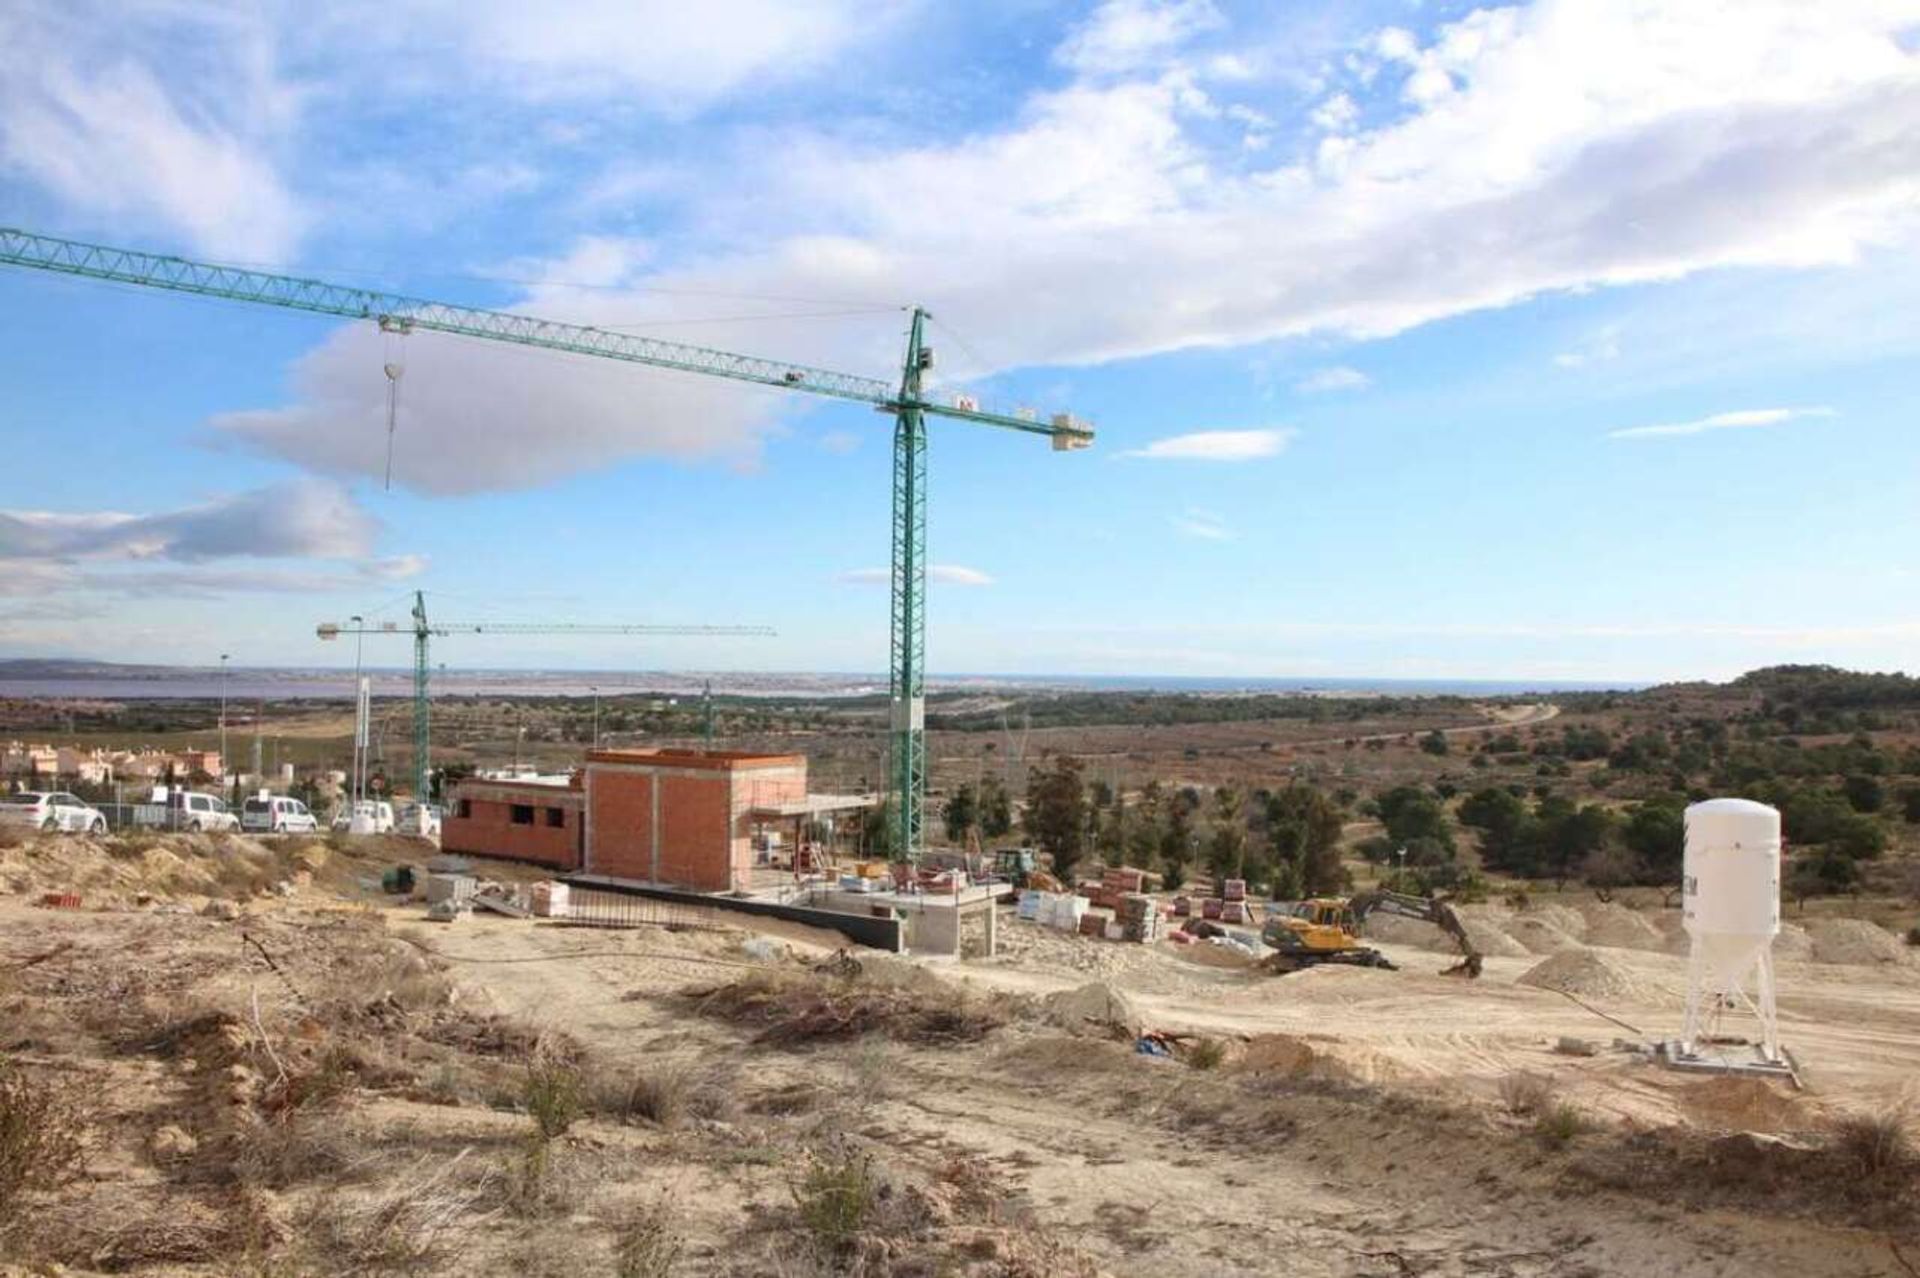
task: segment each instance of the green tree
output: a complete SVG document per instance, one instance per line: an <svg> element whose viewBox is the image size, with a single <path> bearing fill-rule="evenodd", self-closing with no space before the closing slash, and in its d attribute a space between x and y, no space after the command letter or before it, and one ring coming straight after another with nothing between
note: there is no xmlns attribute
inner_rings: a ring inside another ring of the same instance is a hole
<svg viewBox="0 0 1920 1278"><path fill-rule="evenodd" d="M948 841L956 845L964 845L968 834L979 824L979 806L974 787L970 784L961 784L943 805L942 814Z"/></svg>
<svg viewBox="0 0 1920 1278"><path fill-rule="evenodd" d="M892 823L890 817L891 799L884 799L879 803L863 811L860 841L863 856L873 859L893 859L895 853Z"/></svg>
<svg viewBox="0 0 1920 1278"><path fill-rule="evenodd" d="M1038 848L1050 855L1055 875L1070 883L1074 867L1085 849L1088 816L1081 761L1066 755L1055 755L1050 766L1036 770L1030 777L1024 821L1028 836Z"/></svg>
<svg viewBox="0 0 1920 1278"><path fill-rule="evenodd" d="M982 781L977 805L981 832L986 838L1001 838L1011 833L1013 825L1011 799L1005 787L998 778L987 776Z"/></svg>
<svg viewBox="0 0 1920 1278"><path fill-rule="evenodd" d="M1450 750L1449 743L1446 735L1438 729L1434 729L1420 738L1419 747L1425 753L1437 756L1446 756Z"/></svg>
<svg viewBox="0 0 1920 1278"><path fill-rule="evenodd" d="M1845 777L1843 791L1848 802L1856 813L1868 814L1877 812L1884 806L1886 794L1884 784L1875 776L1862 773Z"/></svg>
<svg viewBox="0 0 1920 1278"><path fill-rule="evenodd" d="M1170 889L1176 889L1185 882L1187 868L1191 861L1193 848L1193 815L1197 805L1197 797L1190 788L1171 795L1158 849L1165 884Z"/></svg>
<svg viewBox="0 0 1920 1278"><path fill-rule="evenodd" d="M1377 797L1380 814L1389 838L1401 844L1416 838L1432 838L1450 849L1454 846L1452 823L1442 803L1432 792L1418 786L1404 785L1387 791Z"/></svg>
<svg viewBox="0 0 1920 1278"><path fill-rule="evenodd" d="M1684 812L1678 805L1650 801L1635 806L1629 813L1621 832L1622 843L1638 859L1641 876L1655 883L1671 883L1679 881L1684 855Z"/></svg>

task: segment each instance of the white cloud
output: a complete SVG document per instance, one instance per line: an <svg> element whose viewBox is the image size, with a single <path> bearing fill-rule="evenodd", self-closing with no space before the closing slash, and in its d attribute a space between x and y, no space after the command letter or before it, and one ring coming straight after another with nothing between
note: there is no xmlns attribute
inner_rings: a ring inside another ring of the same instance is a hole
<svg viewBox="0 0 1920 1278"><path fill-rule="evenodd" d="M861 436L855 432L844 430L829 430L821 434L817 441L817 445L821 450L837 455L846 455L856 450L861 442Z"/></svg>
<svg viewBox="0 0 1920 1278"><path fill-rule="evenodd" d="M1303 155L1280 144L1254 157L1217 120L1236 104L1274 115L1299 92L1253 57L1230 58L1237 80L1207 79L1245 30L1224 30L1210 5L1103 5L1056 53L1071 82L1027 97L1000 122L959 136L908 129L764 124L702 135L697 154L658 161L686 173L658 243L613 252L596 290L528 289L519 309L602 324L684 319L693 293L923 300L961 333L988 333L1003 365L1085 364L1193 347L1236 346L1325 332L1362 340L1556 291L1671 280L1715 268L1838 265L1915 229L1920 151L1920 56L1904 40L1911 4L1753 0L1731 7L1550 0L1478 11L1425 35L1380 32L1328 66L1313 100L1357 92L1368 74L1412 101ZM416 336L410 340L396 471L405 483L435 493L518 488L637 456L749 465L796 397ZM427 5L396 16L391 37L366 6L328 14L326 41L360 24L371 39L416 49L426 81L453 83L479 55L486 83L529 98L586 92L657 100L634 85L701 65L698 37L759 47L738 19L758 9L704 6L659 36L675 66L660 72L611 1L585 10L590 37L538 31L502 1L473 9L475 29L436 49L419 32L452 30L466 6ZM329 474L378 474L385 426L377 338L340 333L301 359L286 403L223 416L216 424L268 451ZM794 359L887 376L898 355L893 325L783 331L773 348ZM818 45L806 18L769 17L802 64L827 70L866 33L851 3L827 9ZM782 55L713 53L715 83L744 86ZM703 345L767 350L765 325L701 327ZM608 181L657 156L610 158Z"/></svg>
<svg viewBox="0 0 1920 1278"><path fill-rule="evenodd" d="M1054 53L1058 63L1082 73L1115 74L1138 70L1156 64L1198 34L1221 25L1221 14L1210 0L1106 0Z"/></svg>
<svg viewBox="0 0 1920 1278"><path fill-rule="evenodd" d="M306 480L224 497L195 506L148 515L113 512L66 513L0 510L0 557L58 560L167 560L189 563L236 556L265 557L356 558L368 554L378 525L343 488L320 481Z"/></svg>
<svg viewBox="0 0 1920 1278"><path fill-rule="evenodd" d="M1567 369L1576 369L1617 359L1620 353L1618 325L1609 325L1571 349L1557 354L1552 359L1556 366Z"/></svg>
<svg viewBox="0 0 1920 1278"><path fill-rule="evenodd" d="M273 154L273 142L297 115L297 95L285 88L273 70L272 36L237 12L171 6L87 12L87 6L22 1L0 10L0 170L28 179L98 223L155 223L177 229L201 252L257 259L279 257L295 246L311 215L293 192ZM140 60L139 52L176 45L192 47L191 73L163 81L161 70Z"/></svg>
<svg viewBox="0 0 1920 1278"><path fill-rule="evenodd" d="M1834 409L1823 407L1807 408L1774 408L1730 411L1691 421L1616 429L1608 433L1609 438L1642 438L1688 436L1715 431L1770 426L1798 419L1831 417L1836 415Z"/></svg>
<svg viewBox="0 0 1920 1278"><path fill-rule="evenodd" d="M1349 131L1357 121L1359 113L1357 105L1351 96L1344 92L1334 94L1313 109L1309 118L1316 127L1331 133L1344 133Z"/></svg>
<svg viewBox="0 0 1920 1278"><path fill-rule="evenodd" d="M0 511L0 597L39 597L84 594L137 598L210 597L232 593L340 590L415 576L427 566L424 555L369 557L379 524L342 488L320 480L305 480L216 498L200 504L156 513ZM221 560L334 560L343 567L325 570L283 567L224 567Z"/></svg>
<svg viewBox="0 0 1920 1278"><path fill-rule="evenodd" d="M1315 371L1295 384L1295 390L1304 393L1320 393L1364 389L1371 385L1371 379L1359 370L1346 366L1332 366Z"/></svg>
<svg viewBox="0 0 1920 1278"><path fill-rule="evenodd" d="M993 585L994 578L982 570L960 565L949 565L934 564L927 567L927 578L930 583L974 587ZM862 568L843 572L837 576L842 583L865 585L890 585L890 570L886 568Z"/></svg>
<svg viewBox="0 0 1920 1278"><path fill-rule="evenodd" d="M1204 510L1189 508L1171 521L1174 528L1184 535L1204 540L1221 541L1234 540L1236 535L1219 515Z"/></svg>
<svg viewBox="0 0 1920 1278"><path fill-rule="evenodd" d="M1238 431L1204 431L1169 437L1154 441L1142 448L1124 451L1117 456L1128 458L1238 462L1262 459L1279 455L1296 433L1290 429L1257 429Z"/></svg>

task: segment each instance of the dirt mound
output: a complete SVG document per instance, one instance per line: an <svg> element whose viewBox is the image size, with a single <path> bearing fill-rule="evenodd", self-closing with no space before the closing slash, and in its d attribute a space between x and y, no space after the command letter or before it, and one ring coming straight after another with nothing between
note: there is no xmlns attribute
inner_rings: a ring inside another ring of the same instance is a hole
<svg viewBox="0 0 1920 1278"><path fill-rule="evenodd" d="M1394 1072L1378 1053L1328 1040L1311 1041L1305 1037L1280 1033L1256 1035L1233 1057L1232 1068L1239 1072L1295 1078L1307 1077L1349 1082L1372 1083L1391 1076Z"/></svg>
<svg viewBox="0 0 1920 1278"><path fill-rule="evenodd" d="M86 907L123 908L185 898L195 909L207 897L241 900L267 892L297 876L310 880L315 869L326 864L325 846L302 840L279 840L270 845L245 835L131 832L111 836L36 835L0 849L0 893L30 895L53 891L79 893Z"/></svg>
<svg viewBox="0 0 1920 1278"><path fill-rule="evenodd" d="M1571 948L1579 948L1582 944L1578 937L1544 918L1528 914L1517 916L1508 922L1505 929L1507 935L1520 944L1527 951L1534 954L1552 954Z"/></svg>
<svg viewBox="0 0 1920 1278"><path fill-rule="evenodd" d="M1588 925L1586 917L1579 909L1555 903L1543 903L1529 906L1518 916L1524 918L1536 918L1578 940L1585 938Z"/></svg>
<svg viewBox="0 0 1920 1278"><path fill-rule="evenodd" d="M1790 961L1809 962L1814 960L1814 941L1806 927L1791 923L1782 923L1779 935L1774 939L1773 954L1776 961Z"/></svg>
<svg viewBox="0 0 1920 1278"><path fill-rule="evenodd" d="M1586 941L1592 946L1662 952L1667 949L1667 938L1659 926L1644 914L1616 903L1596 901L1582 904L1579 911L1586 921Z"/></svg>
<svg viewBox="0 0 1920 1278"><path fill-rule="evenodd" d="M1814 960L1822 963L1850 965L1902 964L1910 961L1906 946L1895 934L1869 921L1854 919L1815 919L1806 924L1811 937Z"/></svg>
<svg viewBox="0 0 1920 1278"><path fill-rule="evenodd" d="M1366 921L1362 932L1370 938L1393 944L1409 945L1437 952L1458 953L1458 948L1450 937L1435 925L1397 916L1374 913ZM1477 948L1483 955L1508 957L1525 956L1530 952L1489 919L1462 913L1462 922Z"/></svg>
<svg viewBox="0 0 1920 1278"><path fill-rule="evenodd" d="M1104 982L1093 982L1050 995L1043 1001L1048 1016L1064 1028L1084 1032L1091 1029L1119 1030L1131 1035L1138 1033L1143 1023L1139 1011L1125 993Z"/></svg>
<svg viewBox="0 0 1920 1278"><path fill-rule="evenodd" d="M1519 977L1517 983L1562 992L1584 998L1628 999L1646 997L1649 992L1643 983L1617 962L1594 950L1582 948L1563 951L1544 960Z"/></svg>
<svg viewBox="0 0 1920 1278"><path fill-rule="evenodd" d="M1790 1130L1799 1125L1802 1115L1797 1098L1780 1092L1764 1079L1728 1077L1695 1084L1684 1089L1680 1102L1692 1121L1698 1125L1719 1130L1774 1132Z"/></svg>

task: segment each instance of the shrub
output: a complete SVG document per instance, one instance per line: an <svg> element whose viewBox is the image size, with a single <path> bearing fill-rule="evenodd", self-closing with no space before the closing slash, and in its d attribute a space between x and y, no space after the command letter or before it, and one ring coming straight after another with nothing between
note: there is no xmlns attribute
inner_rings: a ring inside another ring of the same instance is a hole
<svg viewBox="0 0 1920 1278"><path fill-rule="evenodd" d="M1547 1147L1557 1149L1565 1146L1589 1127L1587 1121L1578 1109L1566 1102L1554 1102L1538 1112L1534 1124L1534 1134Z"/></svg>
<svg viewBox="0 0 1920 1278"><path fill-rule="evenodd" d="M580 1116L582 1107L580 1071L572 1062L563 1058L545 1044L537 1046L527 1065L522 1091L522 1098L528 1115L534 1122L538 1140L545 1142L565 1133Z"/></svg>
<svg viewBox="0 0 1920 1278"><path fill-rule="evenodd" d="M1187 1054L1187 1061L1192 1067L1199 1070L1214 1070L1221 1064L1225 1056L1225 1047L1218 1039L1204 1038L1195 1042Z"/></svg>
<svg viewBox="0 0 1920 1278"><path fill-rule="evenodd" d="M1920 1160L1906 1131L1904 1112L1897 1110L1876 1115L1851 1117L1836 1124L1830 1146L1861 1181L1873 1184L1910 1178L1919 1168Z"/></svg>
<svg viewBox="0 0 1920 1278"><path fill-rule="evenodd" d="M1521 1117L1539 1114L1545 1109L1553 1094L1553 1084L1550 1076L1527 1071L1514 1071L1503 1076L1499 1083L1499 1095L1502 1105L1509 1114Z"/></svg>
<svg viewBox="0 0 1920 1278"><path fill-rule="evenodd" d="M593 1106L604 1113L623 1119L640 1119L664 1127L678 1126L687 1113L697 1081L695 1070L683 1062L663 1061L650 1066L642 1066L623 1076L617 1075L597 1088Z"/></svg>
<svg viewBox="0 0 1920 1278"><path fill-rule="evenodd" d="M880 1189L871 1156L842 1146L824 1155L813 1151L807 1155L804 1168L791 1187L802 1225L821 1248L834 1253L844 1252L873 1214Z"/></svg>
<svg viewBox="0 0 1920 1278"><path fill-rule="evenodd" d="M23 1196L27 1191L52 1189L77 1175L84 1155L87 1124L83 1110L71 1094L48 1083L31 1077L15 1066L0 1059L0 1223L7 1222L20 1207Z"/></svg>
<svg viewBox="0 0 1920 1278"><path fill-rule="evenodd" d="M1920 947L1920 924L1907 929L1905 936L1906 943L1910 946Z"/></svg>
<svg viewBox="0 0 1920 1278"><path fill-rule="evenodd" d="M675 1223L672 1201L663 1195L637 1210L621 1227L615 1249L615 1272L618 1278L668 1278L675 1273L685 1242Z"/></svg>

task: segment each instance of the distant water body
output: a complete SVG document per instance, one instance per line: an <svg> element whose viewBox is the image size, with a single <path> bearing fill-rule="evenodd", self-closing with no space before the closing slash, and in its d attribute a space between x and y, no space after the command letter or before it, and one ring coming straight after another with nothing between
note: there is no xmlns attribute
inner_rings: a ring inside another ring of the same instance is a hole
<svg viewBox="0 0 1920 1278"><path fill-rule="evenodd" d="M1646 685L1636 683L1553 680L1480 680L1353 678L1267 678L1136 675L1103 676L958 674L929 677L931 691L1096 691L1208 695L1297 694L1368 696L1445 696L1490 697L1573 691L1629 691ZM234 702L352 699L351 673L300 671L235 671L226 682L199 670L137 676L77 675L36 678L0 678L0 698L73 699L112 701L227 698ZM705 677L669 672L473 671L436 674L433 687L441 695L498 697L587 696L596 688L607 697L646 691L676 696L697 695ZM885 679L875 675L716 673L711 676L715 691L726 695L833 697L885 693ZM376 697L410 696L412 678L407 671L369 671Z"/></svg>

